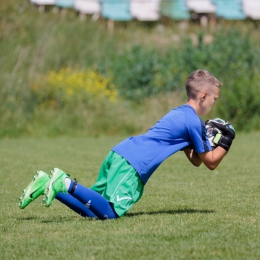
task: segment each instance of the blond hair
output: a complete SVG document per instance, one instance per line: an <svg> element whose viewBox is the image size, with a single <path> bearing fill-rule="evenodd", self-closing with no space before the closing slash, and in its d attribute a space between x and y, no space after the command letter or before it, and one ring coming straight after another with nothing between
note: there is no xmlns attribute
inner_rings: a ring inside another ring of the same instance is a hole
<svg viewBox="0 0 260 260"><path fill-rule="evenodd" d="M191 73L186 82L186 92L189 99L196 99L198 93L202 91L212 92L214 86L219 88L222 85L220 81L217 79L210 73L206 70L197 70L192 73Z"/></svg>

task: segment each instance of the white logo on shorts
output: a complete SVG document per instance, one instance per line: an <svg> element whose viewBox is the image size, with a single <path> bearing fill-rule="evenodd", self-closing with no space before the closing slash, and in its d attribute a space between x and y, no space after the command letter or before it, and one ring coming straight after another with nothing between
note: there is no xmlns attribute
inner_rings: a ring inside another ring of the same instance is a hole
<svg viewBox="0 0 260 260"><path fill-rule="evenodd" d="M120 198L118 194L117 197L117 202L124 200L132 200L132 198L128 196L125 196Z"/></svg>

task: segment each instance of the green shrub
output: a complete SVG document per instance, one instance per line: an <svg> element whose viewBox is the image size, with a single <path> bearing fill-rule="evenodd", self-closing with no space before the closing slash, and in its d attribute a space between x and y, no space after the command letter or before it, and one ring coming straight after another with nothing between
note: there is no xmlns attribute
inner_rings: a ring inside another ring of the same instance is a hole
<svg viewBox="0 0 260 260"><path fill-rule="evenodd" d="M122 54L116 55L109 59L114 61L112 63L106 64L100 62L99 68L102 72L106 72L108 74L113 74L114 81L113 81L122 97L139 103L148 97L152 97L158 94L179 89L184 84L188 74L185 70L180 70L179 61L178 50L170 49L163 51L157 50L153 48L148 48L144 46L136 45L129 48L125 49Z"/></svg>
<svg viewBox="0 0 260 260"><path fill-rule="evenodd" d="M131 48L126 50L125 50L123 54L117 56L113 65L112 65L114 76L114 81L122 96L125 98L137 101L139 101L145 98L154 94L158 93L160 87L155 87L153 83L154 79L159 71L159 65L161 57L158 53L151 49L147 49L143 47L139 46L135 46Z"/></svg>

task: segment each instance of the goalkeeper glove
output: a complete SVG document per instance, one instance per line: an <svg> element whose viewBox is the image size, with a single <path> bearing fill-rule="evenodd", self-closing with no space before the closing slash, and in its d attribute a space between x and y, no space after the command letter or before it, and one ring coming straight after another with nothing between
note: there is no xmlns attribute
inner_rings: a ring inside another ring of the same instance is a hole
<svg viewBox="0 0 260 260"><path fill-rule="evenodd" d="M213 141L217 146L221 146L223 148L227 151L228 151L232 144L232 142L235 137L235 130L233 126L227 121L217 118L216 118L212 120L207 120L206 123L212 125L221 131L222 135L218 133L213 140Z"/></svg>
<svg viewBox="0 0 260 260"><path fill-rule="evenodd" d="M206 134L210 143L211 146L213 150L217 147L216 142L217 139L218 141L218 135L222 135L221 131L217 128L211 124L207 121L205 122L206 126Z"/></svg>

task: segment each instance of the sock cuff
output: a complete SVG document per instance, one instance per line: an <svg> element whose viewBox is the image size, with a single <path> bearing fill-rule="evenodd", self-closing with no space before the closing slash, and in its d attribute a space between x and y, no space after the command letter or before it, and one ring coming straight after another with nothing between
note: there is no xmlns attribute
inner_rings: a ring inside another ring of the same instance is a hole
<svg viewBox="0 0 260 260"><path fill-rule="evenodd" d="M73 194L77 187L77 181L75 178L74 181L70 180L71 181L68 191L70 194Z"/></svg>
<svg viewBox="0 0 260 260"><path fill-rule="evenodd" d="M65 180L65 184L68 191L69 191L71 184L72 183L71 179L67 178Z"/></svg>

